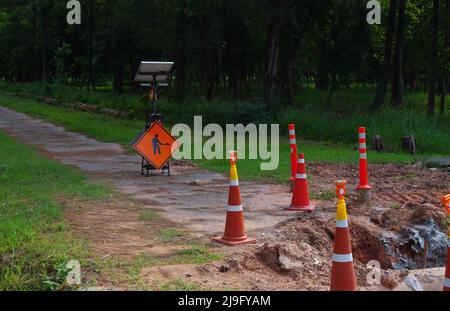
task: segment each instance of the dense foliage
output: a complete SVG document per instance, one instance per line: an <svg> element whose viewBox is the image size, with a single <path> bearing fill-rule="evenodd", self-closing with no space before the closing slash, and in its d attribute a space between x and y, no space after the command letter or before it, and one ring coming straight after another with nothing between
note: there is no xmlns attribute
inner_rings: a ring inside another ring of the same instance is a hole
<svg viewBox="0 0 450 311"><path fill-rule="evenodd" d="M443 112L450 67L450 2L441 0L382 0L382 25L369 25L366 20L368 11L365 0L158 0L81 0L82 14L82 25L68 25L66 21L66 0L0 0L0 79L22 82L41 80L94 88L110 83L119 94L134 84L133 79L139 60L174 60L176 65L173 83L175 98L181 102L188 96L202 96L209 100L225 94L231 99L243 99L257 95L266 98L269 105L283 100L291 105L299 88L310 86L329 92L329 103L336 90L345 87L378 84L376 95L373 100L372 109L379 109L389 101L395 108L404 105L402 95L405 89L429 93L428 114L434 114L434 95L444 94L440 107ZM384 99L387 93L392 87L392 99Z"/></svg>

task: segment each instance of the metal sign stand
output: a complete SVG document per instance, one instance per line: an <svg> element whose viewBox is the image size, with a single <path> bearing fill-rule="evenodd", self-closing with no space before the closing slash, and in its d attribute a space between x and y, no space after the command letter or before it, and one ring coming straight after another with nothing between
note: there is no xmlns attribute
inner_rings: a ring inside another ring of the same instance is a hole
<svg viewBox="0 0 450 311"><path fill-rule="evenodd" d="M145 128L145 132L156 122L163 124L163 117L157 112L158 93L158 89L161 83L158 83L158 78L162 79L167 78L173 67L173 62L141 62L139 69L136 75L135 81L145 82L150 81L150 83L142 83L141 87L145 89L149 87L149 101L152 106L152 112L147 117ZM142 156L141 169L141 175L151 176L150 172L158 170ZM170 177L170 164L168 160L166 165L162 168L162 175L166 174Z"/></svg>
<svg viewBox="0 0 450 311"><path fill-rule="evenodd" d="M150 84L140 84L144 88L149 87L149 100L152 106L152 113L148 114L145 127L145 131L147 130L156 122L163 124L163 120L162 115L157 112L158 90L159 85L156 78L158 74L152 73L153 79ZM156 171L155 167L142 157L141 168L141 175L150 176L150 171ZM169 177L170 175L170 162L166 162L168 163L162 168L162 174L163 176L166 172ZM144 175L144 171L146 172Z"/></svg>

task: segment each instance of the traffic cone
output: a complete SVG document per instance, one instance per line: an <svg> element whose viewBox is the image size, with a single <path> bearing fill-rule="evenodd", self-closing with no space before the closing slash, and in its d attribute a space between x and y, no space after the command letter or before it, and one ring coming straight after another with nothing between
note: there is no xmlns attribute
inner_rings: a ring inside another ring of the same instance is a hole
<svg viewBox="0 0 450 311"><path fill-rule="evenodd" d="M448 232L447 253L447 258L446 271L444 280L443 289L445 291L450 291L450 228L449 226ZM442 203L448 214L450 215L450 194L446 196L441 198Z"/></svg>
<svg viewBox="0 0 450 311"><path fill-rule="evenodd" d="M445 277L444 281L444 285L443 290L446 291L450 291L450 228L448 231L447 254L447 260Z"/></svg>
<svg viewBox="0 0 450 311"><path fill-rule="evenodd" d="M304 155L302 152L299 156L297 167L297 171L294 188L292 199L290 207L284 209L288 210L297 211L314 212L315 206L310 202L307 177L306 170L306 165Z"/></svg>
<svg viewBox="0 0 450 311"><path fill-rule="evenodd" d="M356 291L357 287L351 247L350 237L345 199L344 197L346 192L345 185L346 185L346 181L338 181L336 184L336 191L338 198L336 222L336 229L334 243L334 249L332 259L332 267L330 291Z"/></svg>
<svg viewBox="0 0 450 311"><path fill-rule="evenodd" d="M224 244L228 246L233 246L245 244L256 243L256 239L249 239L245 233L243 208L241 202L240 192L237 169L236 167L237 157L236 152L234 151L229 154L231 155L230 160L231 165L230 172L230 181L228 205L226 209L227 211L225 229L223 236L214 238L214 241Z"/></svg>
<svg viewBox="0 0 450 311"><path fill-rule="evenodd" d="M291 191L292 193L295 185L295 177L297 173L297 164L298 160L297 153L296 136L295 131L295 125L293 124L289 124L289 134L290 150L291 168L291 172L290 185Z"/></svg>
<svg viewBox="0 0 450 311"><path fill-rule="evenodd" d="M365 127L359 127L359 147L360 159L359 163L360 169L360 182L357 188L357 194L358 200L363 202L367 202L371 200L371 187L369 186L368 177L367 151L366 135L366 131Z"/></svg>

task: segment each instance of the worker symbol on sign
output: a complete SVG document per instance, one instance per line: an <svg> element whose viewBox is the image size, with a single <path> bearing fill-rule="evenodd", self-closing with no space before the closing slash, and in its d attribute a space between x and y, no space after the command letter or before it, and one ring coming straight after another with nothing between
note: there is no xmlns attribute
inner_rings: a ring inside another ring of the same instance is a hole
<svg viewBox="0 0 450 311"><path fill-rule="evenodd" d="M170 146L170 144L166 143L161 143L159 140L159 134L156 134L154 138L152 140L153 150L153 154L156 155L161 155L161 147L159 146Z"/></svg>
<svg viewBox="0 0 450 311"><path fill-rule="evenodd" d="M157 169L162 169L169 160L174 152L181 146L176 140L163 126L160 122L154 122L151 127L147 130L137 139L133 143L134 149L146 160Z"/></svg>

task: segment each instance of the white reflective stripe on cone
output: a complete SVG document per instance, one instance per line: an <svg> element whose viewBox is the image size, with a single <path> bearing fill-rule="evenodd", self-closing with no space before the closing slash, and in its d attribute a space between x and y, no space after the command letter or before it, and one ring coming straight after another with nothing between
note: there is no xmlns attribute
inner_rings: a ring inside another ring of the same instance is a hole
<svg viewBox="0 0 450 311"><path fill-rule="evenodd" d="M333 254L332 259L333 262L342 263L351 262L353 261L353 257L351 252L350 254Z"/></svg>
<svg viewBox="0 0 450 311"><path fill-rule="evenodd" d="M289 135L295 135L295 130L289 130Z"/></svg>
<svg viewBox="0 0 450 311"><path fill-rule="evenodd" d="M290 144L296 144L296 140L294 139L290 139Z"/></svg>
<svg viewBox="0 0 450 311"><path fill-rule="evenodd" d="M449 278L445 278L444 281L444 286L450 288L450 279Z"/></svg>
<svg viewBox="0 0 450 311"><path fill-rule="evenodd" d="M298 163L300 164L304 164L305 163L305 159L300 159L302 158L298 159Z"/></svg>
<svg viewBox="0 0 450 311"><path fill-rule="evenodd" d="M366 149L367 148L367 144L365 143L360 143L360 147L359 145L360 149Z"/></svg>
<svg viewBox="0 0 450 311"><path fill-rule="evenodd" d="M239 186L239 181L237 180L230 180L230 186Z"/></svg>
<svg viewBox="0 0 450 311"><path fill-rule="evenodd" d="M348 220L336 220L336 227L339 228L348 228Z"/></svg>
<svg viewBox="0 0 450 311"><path fill-rule="evenodd" d="M299 179L307 179L307 175L305 174L296 174L296 178Z"/></svg>
<svg viewBox="0 0 450 311"><path fill-rule="evenodd" d="M361 153L360 155L360 159L367 159L367 154L365 153Z"/></svg>
<svg viewBox="0 0 450 311"><path fill-rule="evenodd" d="M360 133L359 136L360 139L365 139L366 138L366 134L364 133Z"/></svg>
<svg viewBox="0 0 450 311"><path fill-rule="evenodd" d="M243 209L242 205L232 206L230 205L226 207L226 210L229 212L239 212L243 211Z"/></svg>

